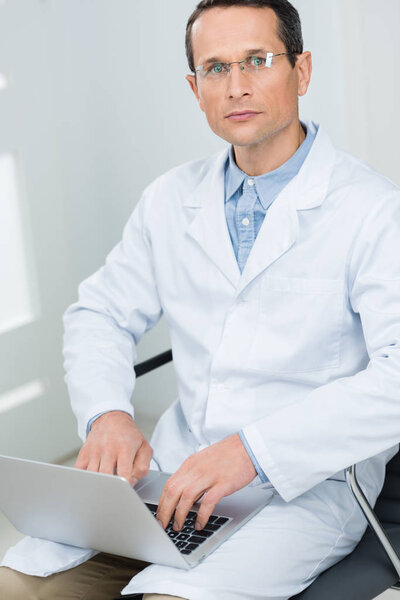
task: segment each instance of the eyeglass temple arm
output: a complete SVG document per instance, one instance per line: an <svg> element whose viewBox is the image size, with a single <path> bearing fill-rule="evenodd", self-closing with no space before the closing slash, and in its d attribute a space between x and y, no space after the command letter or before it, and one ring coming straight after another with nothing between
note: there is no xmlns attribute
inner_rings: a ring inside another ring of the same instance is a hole
<svg viewBox="0 0 400 600"><path fill-rule="evenodd" d="M345 474L347 484L354 496L369 524L371 528L377 537L383 549L396 572L399 579L399 582L393 586L397 589L400 589L400 560L387 535L374 511L370 505L359 484L356 475L356 465L352 465L346 469Z"/></svg>

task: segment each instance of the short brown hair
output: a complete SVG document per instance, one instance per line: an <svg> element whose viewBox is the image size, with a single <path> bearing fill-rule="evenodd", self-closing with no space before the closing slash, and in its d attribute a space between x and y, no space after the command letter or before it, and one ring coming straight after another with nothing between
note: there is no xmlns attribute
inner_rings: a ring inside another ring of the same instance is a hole
<svg viewBox="0 0 400 600"><path fill-rule="evenodd" d="M263 8L267 7L273 9L278 19L278 34L286 49L289 54L288 58L293 68L296 63L296 54L301 54L303 51L303 41L301 23L299 14L295 7L287 0L201 0L187 22L185 43L188 63L191 72L195 73L192 42L192 28L194 23L199 17L205 11L215 7L221 7L242 6L258 8Z"/></svg>

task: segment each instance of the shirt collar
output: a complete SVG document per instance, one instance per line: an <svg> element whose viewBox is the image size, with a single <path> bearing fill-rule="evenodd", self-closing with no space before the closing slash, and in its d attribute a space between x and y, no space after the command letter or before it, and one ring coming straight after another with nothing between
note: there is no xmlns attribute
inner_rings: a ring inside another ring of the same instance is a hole
<svg viewBox="0 0 400 600"><path fill-rule="evenodd" d="M302 125L307 131L305 139L292 157L278 168L268 173L250 178L254 180L256 190L261 203L264 209L267 209L270 203L270 194L268 193L272 185L279 181L288 183L299 171L311 147L315 137L306 126L303 122ZM226 163L226 179L225 202L232 200L233 196L242 185L245 178L250 177L238 167L235 161L233 146L230 145L228 156Z"/></svg>

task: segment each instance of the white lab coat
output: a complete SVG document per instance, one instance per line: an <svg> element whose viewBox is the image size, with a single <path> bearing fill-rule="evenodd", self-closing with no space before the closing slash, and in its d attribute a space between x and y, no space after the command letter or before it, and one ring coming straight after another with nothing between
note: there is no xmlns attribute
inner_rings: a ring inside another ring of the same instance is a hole
<svg viewBox="0 0 400 600"><path fill-rule="evenodd" d="M150 443L155 451L151 467L174 473L188 455L242 429L257 459L275 489L275 500L199 566L187 572L154 564L135 576L125 591L174 593L194 600L231 599L242 585L242 598L285 598L305 587L318 572L351 551L366 526L345 485L343 468L359 462L358 474L369 499L374 502L382 486L386 462L396 451L400 436L400 190L394 184L354 158L335 149L326 133L319 127L315 142L298 175L285 187L269 209L242 274L238 270L224 214L224 167L228 148L208 158L190 162L168 171L146 188L124 230L123 239L110 253L104 266L80 285L79 300L65 312L65 364L72 405L83 440L89 419L100 412L117 408L133 413L130 402L134 381L135 343L164 315L169 325L179 396L158 421ZM265 569L268 547L261 552L259 533L264 525L279 561L269 573ZM293 586L281 587L288 578L282 571L283 556L287 557L291 539L297 553L285 568L294 573ZM274 540L271 532L282 514L292 526ZM227 561L232 565L221 588L210 588L214 573L225 572ZM241 568L250 555L253 573L266 574L262 585ZM34 574L52 573L50 556L43 552L44 567ZM11 550L5 564L17 568L21 565ZM320 550L312 566L304 557L313 555L316 545ZM302 528L315 537L295 540ZM287 540L279 559L281 539ZM314 524L305 524L313 511ZM256 543L258 550L253 557L250 550ZM258 476L251 485L260 484Z"/></svg>

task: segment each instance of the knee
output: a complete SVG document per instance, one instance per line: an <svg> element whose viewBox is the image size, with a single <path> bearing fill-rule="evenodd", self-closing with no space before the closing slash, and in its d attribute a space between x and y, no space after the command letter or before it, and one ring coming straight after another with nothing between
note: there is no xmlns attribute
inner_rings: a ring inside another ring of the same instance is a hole
<svg viewBox="0 0 400 600"><path fill-rule="evenodd" d="M8 600L39 600L39 588L43 580L39 577L29 576L14 570L7 567L0 567L0 582L1 598L5 598Z"/></svg>

